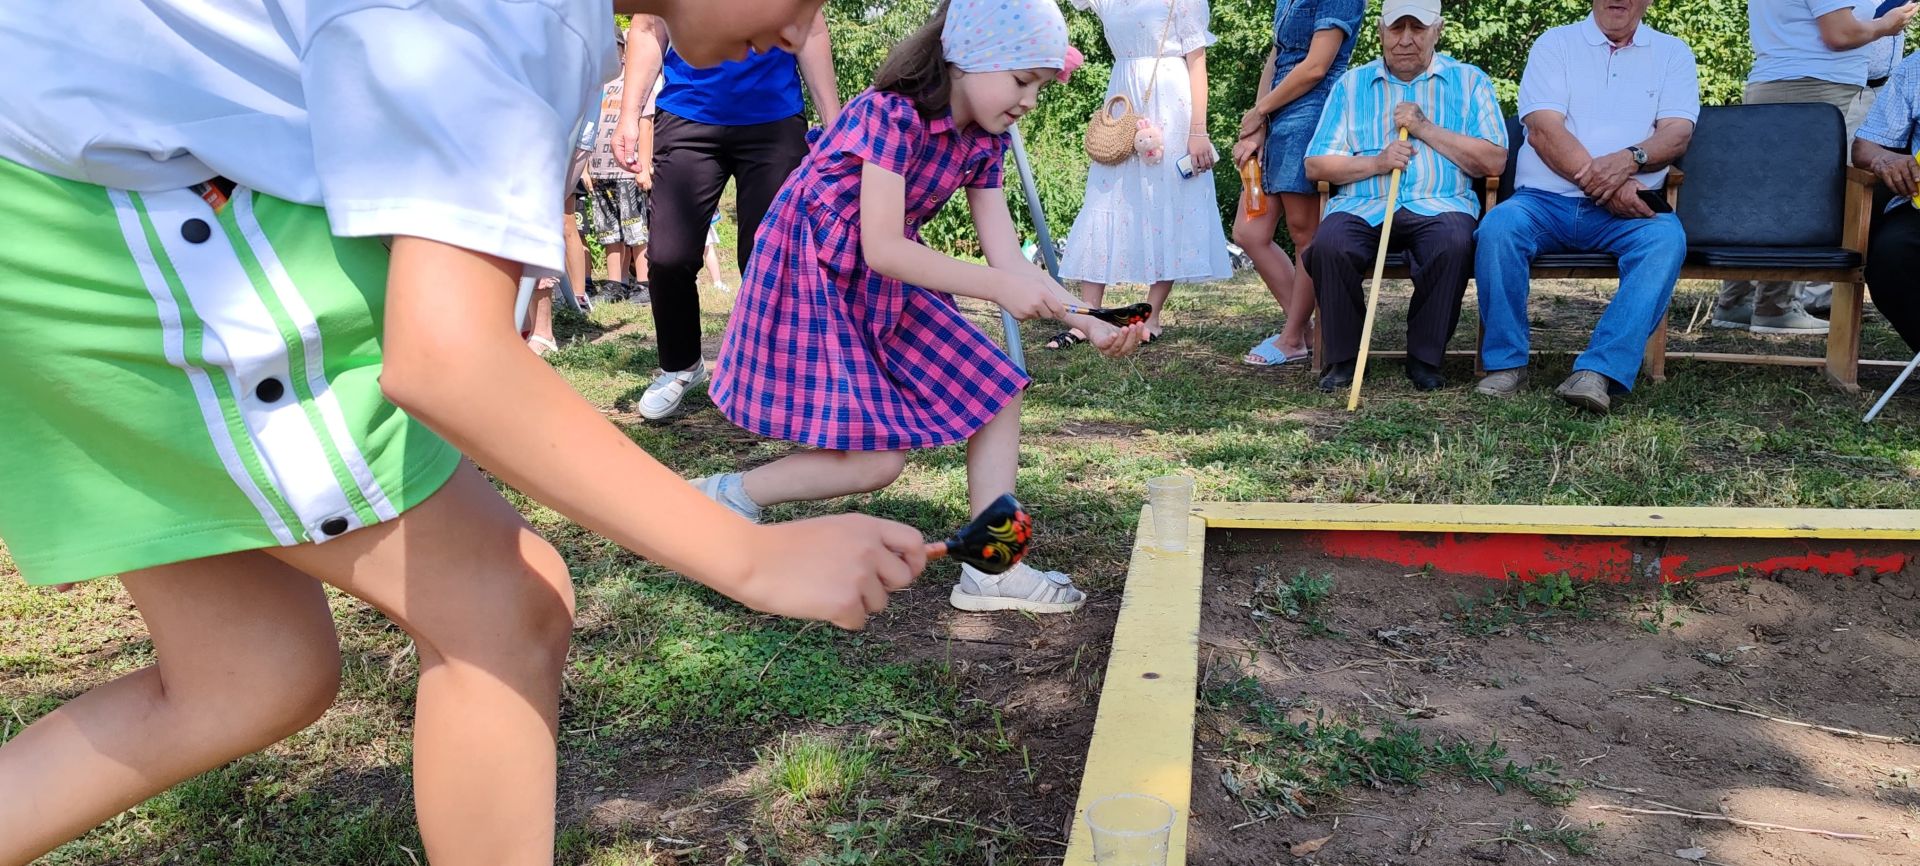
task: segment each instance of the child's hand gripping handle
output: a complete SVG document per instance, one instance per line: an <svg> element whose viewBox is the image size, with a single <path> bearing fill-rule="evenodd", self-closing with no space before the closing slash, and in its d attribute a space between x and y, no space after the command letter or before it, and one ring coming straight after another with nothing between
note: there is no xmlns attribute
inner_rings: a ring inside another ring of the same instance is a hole
<svg viewBox="0 0 1920 866"><path fill-rule="evenodd" d="M1024 557L1030 544L1032 532L1031 517L1011 494L1003 494L976 518L945 541L926 544L926 557L929 562L950 556L988 574L1001 574Z"/></svg>
<svg viewBox="0 0 1920 866"><path fill-rule="evenodd" d="M748 577L735 586L715 587L754 609L783 616L826 621L849 630L861 630L869 617L885 609L889 594L907 588L927 563L923 539L912 527L864 515L846 514L756 527L750 553L754 564Z"/></svg>
<svg viewBox="0 0 1920 866"><path fill-rule="evenodd" d="M1151 317L1153 310L1151 304L1143 302L1122 307L1108 308L1093 308L1075 303L1068 303L1067 308L1069 313L1086 315L1118 327L1125 327L1133 324L1145 322Z"/></svg>

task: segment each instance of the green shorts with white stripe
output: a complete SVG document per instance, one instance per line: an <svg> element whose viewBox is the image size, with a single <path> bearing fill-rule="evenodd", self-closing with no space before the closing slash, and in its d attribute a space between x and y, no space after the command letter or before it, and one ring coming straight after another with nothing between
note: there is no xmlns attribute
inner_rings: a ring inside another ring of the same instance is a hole
<svg viewBox="0 0 1920 866"><path fill-rule="evenodd" d="M399 515L437 491L459 465L458 451L384 399L379 386L387 251L380 239L332 237L324 211L239 188L218 212L192 190L136 193L58 179L0 159L0 498L0 537L29 584L68 582L244 550L325 541Z"/></svg>

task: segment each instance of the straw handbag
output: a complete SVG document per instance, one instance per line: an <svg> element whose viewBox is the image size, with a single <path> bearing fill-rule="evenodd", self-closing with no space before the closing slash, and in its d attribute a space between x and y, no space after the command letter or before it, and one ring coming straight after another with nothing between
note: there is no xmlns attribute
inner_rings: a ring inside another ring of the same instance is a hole
<svg viewBox="0 0 1920 866"><path fill-rule="evenodd" d="M1134 106L1125 94L1116 94L1107 100L1090 116L1084 139L1085 148L1091 160L1104 165L1119 165L1134 156L1136 136L1142 123L1152 123L1134 110ZM1170 33L1179 0L1169 0L1168 13L1161 37L1155 47L1158 51ZM1149 103L1158 77L1158 55L1153 73L1143 98ZM1116 106L1121 109L1117 115L1114 111Z"/></svg>

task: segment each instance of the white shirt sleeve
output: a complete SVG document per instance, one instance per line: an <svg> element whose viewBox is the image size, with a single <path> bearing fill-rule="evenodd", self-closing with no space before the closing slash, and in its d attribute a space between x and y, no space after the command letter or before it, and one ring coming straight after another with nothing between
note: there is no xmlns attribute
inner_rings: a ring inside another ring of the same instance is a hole
<svg viewBox="0 0 1920 866"><path fill-rule="evenodd" d="M323 20L316 18L300 62L322 197L333 231L340 236L414 235L544 268L561 269L565 250L560 231L565 178L578 125L594 109L613 62L612 22L569 16L545 2L462 3L457 0L394 0L378 5L348 3L350 10Z"/></svg>
<svg viewBox="0 0 1920 866"><path fill-rule="evenodd" d="M1817 22L1817 19L1832 12L1844 9L1852 10L1856 5L1855 0L1809 0L1808 7L1812 18Z"/></svg>
<svg viewBox="0 0 1920 866"><path fill-rule="evenodd" d="M1676 38L1669 54L1666 71L1662 82L1656 114L1656 120L1675 118L1697 123L1700 110L1699 82L1696 59L1690 47Z"/></svg>
<svg viewBox="0 0 1920 866"><path fill-rule="evenodd" d="M1523 118L1536 110L1551 110L1564 115L1569 112L1571 91L1566 60L1562 55L1561 42L1567 33L1563 28L1550 31L1537 40L1530 50L1528 60L1519 86L1517 100L1517 116Z"/></svg>

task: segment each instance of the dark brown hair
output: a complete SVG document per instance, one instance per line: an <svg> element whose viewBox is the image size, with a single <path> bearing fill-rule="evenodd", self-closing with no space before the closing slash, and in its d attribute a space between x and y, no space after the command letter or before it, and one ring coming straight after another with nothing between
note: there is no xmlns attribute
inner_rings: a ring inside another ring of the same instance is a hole
<svg viewBox="0 0 1920 866"><path fill-rule="evenodd" d="M874 90L898 93L913 100L917 111L923 118L931 119L945 113L950 107L952 83L941 40L941 36L948 10L947 0L942 0L929 20L904 41L895 46L877 72L873 85Z"/></svg>

